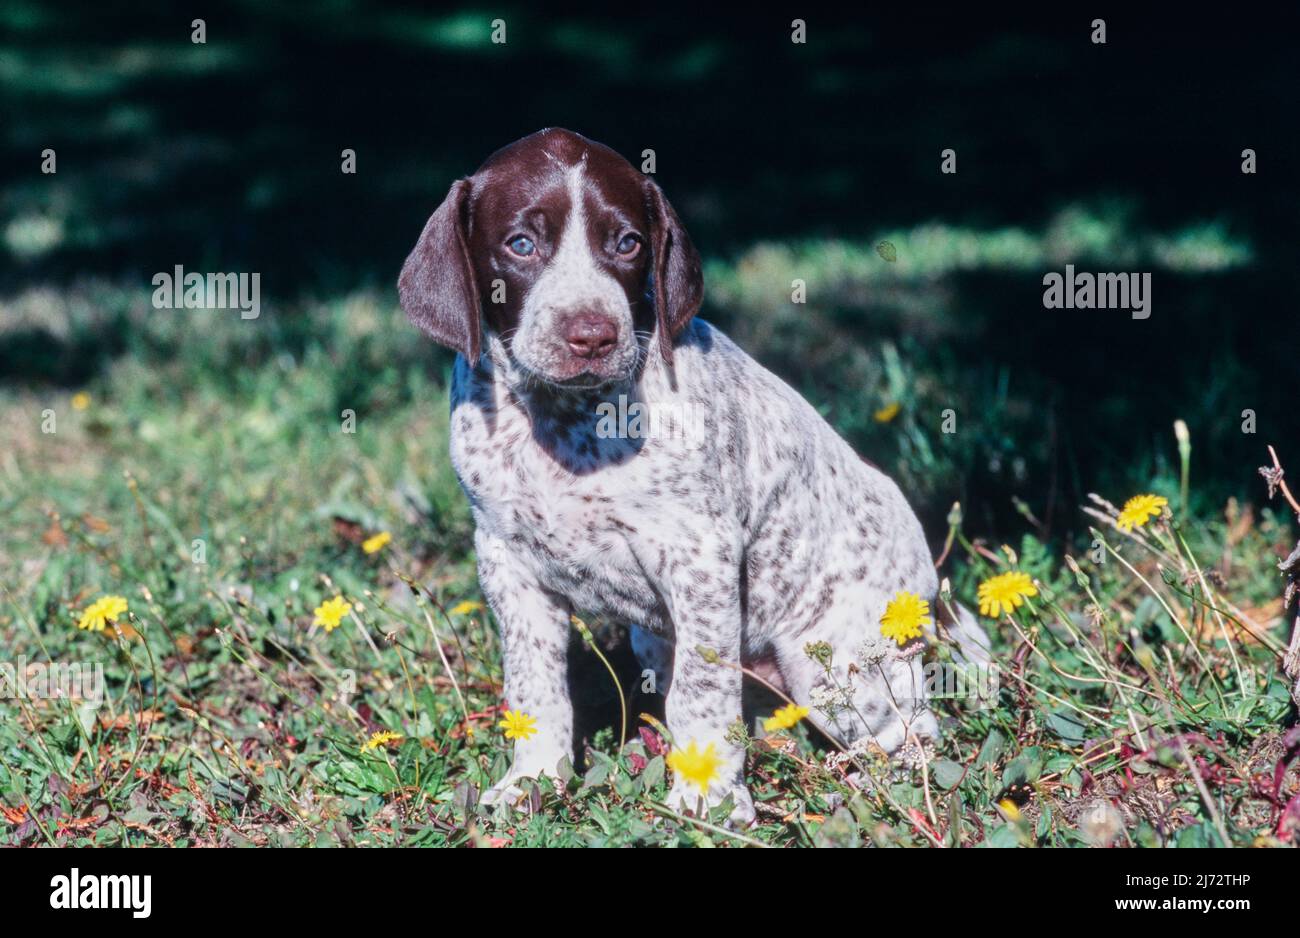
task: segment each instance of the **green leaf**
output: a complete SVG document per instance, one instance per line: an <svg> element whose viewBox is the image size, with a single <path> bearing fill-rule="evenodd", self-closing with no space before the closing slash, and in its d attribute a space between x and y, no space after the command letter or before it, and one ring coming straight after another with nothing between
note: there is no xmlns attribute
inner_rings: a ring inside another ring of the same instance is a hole
<svg viewBox="0 0 1300 938"><path fill-rule="evenodd" d="M56 745L66 753L73 753L80 747L81 737L77 725L70 719L65 719L58 724L50 731L49 736Z"/></svg>
<svg viewBox="0 0 1300 938"><path fill-rule="evenodd" d="M84 733L88 736L92 734L96 722L98 709L100 705L91 701L85 701L75 709L75 718Z"/></svg>
<svg viewBox="0 0 1300 938"><path fill-rule="evenodd" d="M606 761L597 760L595 764L588 771L584 777L582 788L587 789L603 784L609 776L611 768L611 764Z"/></svg>
<svg viewBox="0 0 1300 938"><path fill-rule="evenodd" d="M990 731L983 744L975 764L976 768L980 768L995 765L1000 758L1006 747L1006 739L1001 732L995 728Z"/></svg>
<svg viewBox="0 0 1300 938"><path fill-rule="evenodd" d="M1048 712L1046 719L1047 727L1064 742L1071 746L1080 744L1086 739L1087 726L1080 718L1067 712Z"/></svg>
<svg viewBox="0 0 1300 938"><path fill-rule="evenodd" d="M600 805L594 802L590 804L588 809L592 818L606 835L613 833L610 817L607 811Z"/></svg>
<svg viewBox="0 0 1300 938"><path fill-rule="evenodd" d="M646 790L649 791L653 789L663 781L665 774L665 761L663 756L656 756L647 763L642 773L642 779Z"/></svg>
<svg viewBox="0 0 1300 938"><path fill-rule="evenodd" d="M1004 786L1015 784L1031 784L1039 778L1042 772L1043 761L1042 752L1039 747L1028 747L1023 752L1008 763L1003 772L1002 781Z"/></svg>
<svg viewBox="0 0 1300 938"><path fill-rule="evenodd" d="M1036 832L1037 839L1041 842L1047 837L1051 830L1052 824L1052 814L1050 806L1044 805L1037 825Z"/></svg>
<svg viewBox="0 0 1300 938"><path fill-rule="evenodd" d="M620 771L615 774L614 781L614 791L622 798L626 799L631 798L638 794L641 781L639 777L634 777L624 772Z"/></svg>
<svg viewBox="0 0 1300 938"><path fill-rule="evenodd" d="M858 826L851 812L842 806L816 830L813 836L814 845L818 847L833 848L855 847L859 846Z"/></svg>
<svg viewBox="0 0 1300 938"><path fill-rule="evenodd" d="M1175 845L1180 848L1204 848L1221 846L1217 834L1212 834L1210 826L1206 821L1196 825L1185 828L1179 831L1175 838Z"/></svg>
<svg viewBox="0 0 1300 938"><path fill-rule="evenodd" d="M709 817L711 821L717 824L726 824L735 807L735 794L729 791L722 801L708 812Z"/></svg>
<svg viewBox="0 0 1300 938"><path fill-rule="evenodd" d="M934 780L939 787L945 790L950 790L956 787L962 779L965 771L963 766L950 760L937 760L931 764Z"/></svg>
<svg viewBox="0 0 1300 938"><path fill-rule="evenodd" d="M1139 823L1133 834L1133 839L1136 844L1143 847L1152 848L1159 848L1162 844L1159 836L1155 829L1147 822L1144 821Z"/></svg>
<svg viewBox="0 0 1300 938"><path fill-rule="evenodd" d="M1013 826L1008 823L996 828L985 842L987 846L995 848L1013 848L1019 846L1019 837Z"/></svg>

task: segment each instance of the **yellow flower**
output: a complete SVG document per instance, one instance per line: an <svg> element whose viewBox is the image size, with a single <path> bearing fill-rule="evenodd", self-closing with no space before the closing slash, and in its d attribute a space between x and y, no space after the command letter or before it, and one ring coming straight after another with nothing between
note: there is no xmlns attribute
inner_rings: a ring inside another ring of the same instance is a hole
<svg viewBox="0 0 1300 938"><path fill-rule="evenodd" d="M707 793L710 784L718 774L723 760L717 755L715 744L710 742L704 750L699 750L693 739L685 749L676 748L667 756L667 767L687 782L696 785L702 793Z"/></svg>
<svg viewBox="0 0 1300 938"><path fill-rule="evenodd" d="M113 623L128 610L128 602L124 597L113 595L108 595L100 598L84 610L76 626L81 630L104 631L108 623Z"/></svg>
<svg viewBox="0 0 1300 938"><path fill-rule="evenodd" d="M876 410L873 415L875 421L879 423L887 423L893 420L897 416L901 409L901 404L896 401L888 404L883 407Z"/></svg>
<svg viewBox="0 0 1300 938"><path fill-rule="evenodd" d="M1166 498L1150 494L1143 494L1131 498L1126 502L1117 519L1117 527L1124 531L1132 531L1134 527L1142 527L1153 517L1159 516L1168 502Z"/></svg>
<svg viewBox="0 0 1300 938"><path fill-rule="evenodd" d="M901 591L889 602L881 620L881 633L884 638L894 640L900 646L922 635L922 627L933 624L928 601L910 592Z"/></svg>
<svg viewBox="0 0 1300 938"><path fill-rule="evenodd" d="M792 703L775 711L772 716L764 721L764 730L769 733L780 730L790 729L809 714L809 709Z"/></svg>
<svg viewBox="0 0 1300 938"><path fill-rule="evenodd" d="M330 632L341 624L343 618L349 614L353 606L339 595L324 602L314 610L314 618L313 623L323 626L326 632Z"/></svg>
<svg viewBox="0 0 1300 938"><path fill-rule="evenodd" d="M498 725L504 732L506 738L512 740L518 739L527 740L537 732L535 718L522 711L511 711L507 710L503 718Z"/></svg>
<svg viewBox="0 0 1300 938"><path fill-rule="evenodd" d="M387 545L392 540L390 532L385 531L376 534L362 542L362 550L367 554L373 554L379 551Z"/></svg>
<svg viewBox="0 0 1300 938"><path fill-rule="evenodd" d="M404 738L401 734L391 731L380 731L371 735L367 742L362 745L360 751L364 753L370 750L379 748L388 744L388 743L398 741Z"/></svg>
<svg viewBox="0 0 1300 938"><path fill-rule="evenodd" d="M75 411L85 411L91 405L91 398L89 394L83 391L75 393L71 399L71 405Z"/></svg>
<svg viewBox="0 0 1300 938"><path fill-rule="evenodd" d="M978 588L978 598L981 615L997 618L1004 612L1010 613L1023 604L1026 598L1035 596L1039 594L1028 574L1018 571L1011 571L994 577L981 583Z"/></svg>
<svg viewBox="0 0 1300 938"><path fill-rule="evenodd" d="M464 615L483 610L484 606L481 602L467 600L459 603L450 610L450 614L455 615Z"/></svg>

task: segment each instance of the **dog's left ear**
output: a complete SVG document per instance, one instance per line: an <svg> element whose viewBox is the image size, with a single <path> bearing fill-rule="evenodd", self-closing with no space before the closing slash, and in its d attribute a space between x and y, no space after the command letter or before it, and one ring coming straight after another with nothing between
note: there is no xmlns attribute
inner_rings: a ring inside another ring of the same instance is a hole
<svg viewBox="0 0 1300 938"><path fill-rule="evenodd" d="M673 343L697 313L703 299L703 283L701 259L678 217L657 184L647 179L645 183L648 205L651 216L655 313L661 354L667 364L673 363Z"/></svg>
<svg viewBox="0 0 1300 938"><path fill-rule="evenodd" d="M464 355L472 367L478 364L481 348L480 299L467 245L469 179L460 179L452 185L442 204L429 219L415 247L404 263L398 282L400 303L412 321L437 342Z"/></svg>

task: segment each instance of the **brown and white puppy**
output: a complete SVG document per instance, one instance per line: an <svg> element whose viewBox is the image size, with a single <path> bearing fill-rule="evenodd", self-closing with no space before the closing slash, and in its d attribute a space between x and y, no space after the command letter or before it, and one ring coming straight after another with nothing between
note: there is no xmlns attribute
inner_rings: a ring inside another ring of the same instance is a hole
<svg viewBox="0 0 1300 938"><path fill-rule="evenodd" d="M743 782L744 751L728 728L741 715L741 662L774 659L787 688L819 727L848 743L871 739L891 751L913 737L935 734L916 655L903 655L880 640L879 621L887 602L903 589L932 600L938 584L921 526L894 483L856 456L804 399L696 316L702 297L701 263L690 239L657 185L608 148L567 131L546 129L496 152L473 176L456 182L425 228L399 279L401 303L412 319L437 341L458 351L452 387L451 457L474 514L480 581L501 628L507 704L537 719L537 734L516 741L512 769L487 798L513 798L520 778L552 772L573 749L573 718L565 674L571 613L584 611L633 624L634 648L662 676L667 724L677 748L704 754L705 785L678 774L669 797L674 806L733 799L735 820L753 819L753 804ZM824 642L833 655L810 657L805 648ZM609 422L638 408L647 420Z"/></svg>

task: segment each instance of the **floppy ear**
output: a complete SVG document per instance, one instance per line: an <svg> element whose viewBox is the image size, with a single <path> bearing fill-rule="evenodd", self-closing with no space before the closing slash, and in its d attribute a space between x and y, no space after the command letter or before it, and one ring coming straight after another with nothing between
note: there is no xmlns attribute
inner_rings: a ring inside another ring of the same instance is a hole
<svg viewBox="0 0 1300 938"><path fill-rule="evenodd" d="M700 257L676 214L656 183L646 180L647 194L652 220L654 299L660 350L665 362L671 365L673 361L673 342L699 310L703 293L703 282Z"/></svg>
<svg viewBox="0 0 1300 938"><path fill-rule="evenodd" d="M481 348L480 304L478 289L466 242L468 196L471 188L469 179L461 179L453 184L443 202L428 221L415 247L404 263L398 282L400 303L410 319L434 340L464 355L472 366L478 364Z"/></svg>

